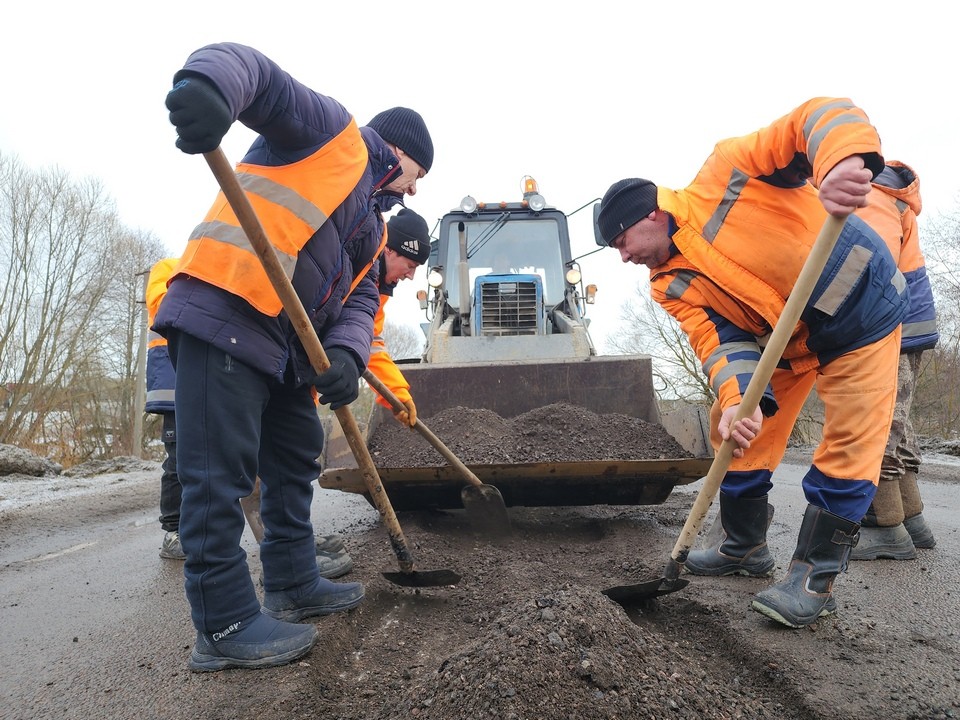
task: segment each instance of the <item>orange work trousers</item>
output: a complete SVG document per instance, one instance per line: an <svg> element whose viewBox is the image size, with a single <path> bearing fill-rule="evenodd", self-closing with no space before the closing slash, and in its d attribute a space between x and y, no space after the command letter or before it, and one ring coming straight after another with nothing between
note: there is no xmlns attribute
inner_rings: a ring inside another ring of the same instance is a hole
<svg viewBox="0 0 960 720"><path fill-rule="evenodd" d="M893 415L897 391L897 372L901 334L899 326L893 333L878 341L843 355L825 365L800 373L778 368L770 380L779 409L773 416L764 418L760 432L742 458L732 458L729 472L773 471L781 461L797 418L811 389L815 386L825 408L823 436L814 454L813 465L829 481L868 481L876 486ZM711 440L715 449L721 445L717 427L720 416L719 404L715 402L711 412Z"/></svg>

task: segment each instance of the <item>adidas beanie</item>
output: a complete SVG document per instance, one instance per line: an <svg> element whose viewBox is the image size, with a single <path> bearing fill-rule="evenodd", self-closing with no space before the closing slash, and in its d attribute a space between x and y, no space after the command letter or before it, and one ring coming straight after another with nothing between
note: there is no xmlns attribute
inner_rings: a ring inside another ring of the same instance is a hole
<svg viewBox="0 0 960 720"><path fill-rule="evenodd" d="M397 214L389 219L387 225L388 229L387 246L392 249L400 255L415 261L420 265L426 262L430 253L430 243L429 232L426 221L418 214L406 208L402 208Z"/></svg>

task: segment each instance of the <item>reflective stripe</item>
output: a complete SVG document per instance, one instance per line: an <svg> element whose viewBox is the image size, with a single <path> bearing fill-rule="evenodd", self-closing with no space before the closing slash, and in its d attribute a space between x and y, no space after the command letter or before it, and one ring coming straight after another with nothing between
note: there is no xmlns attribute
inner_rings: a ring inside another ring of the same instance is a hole
<svg viewBox="0 0 960 720"><path fill-rule="evenodd" d="M690 271L684 270L677 272L675 278L669 285L666 291L666 297L670 299L679 299L689 287L696 274Z"/></svg>
<svg viewBox="0 0 960 720"><path fill-rule="evenodd" d="M189 239L196 240L205 237L230 245L249 253L255 258L257 258L256 252L243 229L218 221L204 222L197 226ZM287 278L292 280L297 260L297 256L293 256L274 246L278 260Z"/></svg>
<svg viewBox="0 0 960 720"><path fill-rule="evenodd" d="M820 143L831 126L822 130L813 138L813 130L815 126L827 112L838 108L847 109L854 109L856 106L851 103L843 101L835 101L822 106L812 113L804 125L803 134L808 146L806 156L811 165L815 165L815 155Z"/></svg>
<svg viewBox="0 0 960 720"><path fill-rule="evenodd" d="M895 275L891 279L891 283L895 288L900 296L906 291L907 283L905 276L898 270Z"/></svg>
<svg viewBox="0 0 960 720"><path fill-rule="evenodd" d="M902 337L919 337L936 334L938 332L937 321L934 319L910 323L904 323L902 327Z"/></svg>
<svg viewBox="0 0 960 720"><path fill-rule="evenodd" d="M839 271L814 305L816 309L832 317L846 299L868 265L873 254L871 250L862 246L854 246L845 259Z"/></svg>
<svg viewBox="0 0 960 720"><path fill-rule="evenodd" d="M727 215L740 195L749 178L746 174L734 167L723 196L716 210L703 228L703 237L712 245Z"/></svg>
<svg viewBox="0 0 960 720"><path fill-rule="evenodd" d="M156 390L149 390L146 394L146 403L155 403L160 402L173 403L175 394L174 389L160 389Z"/></svg>
<svg viewBox="0 0 960 720"><path fill-rule="evenodd" d="M745 342L737 342L735 343L729 343L721 344L707 359L703 364L703 369L708 375L713 366L722 359L737 352L758 352L757 344Z"/></svg>
<svg viewBox="0 0 960 720"><path fill-rule="evenodd" d="M382 339L379 339L381 344L377 345L377 338L375 338L374 343L371 347L371 351L370 352L371 356L380 353L385 353L387 352L385 347L382 343Z"/></svg>
<svg viewBox="0 0 960 720"><path fill-rule="evenodd" d="M819 130L809 139L807 149L807 157L812 166L815 164L817 152L821 143L828 133L839 126L847 124L866 124L862 117L855 115L846 114L837 117L833 119L825 126Z"/></svg>
<svg viewBox="0 0 960 720"><path fill-rule="evenodd" d="M729 379L741 374L747 373L752 375L755 371L759 361L745 360L738 360L721 369L711 383L711 385L719 397L720 386Z"/></svg>
<svg viewBox="0 0 960 720"><path fill-rule="evenodd" d="M328 219L327 215L318 207L310 202L297 192L270 179L250 173L241 172L237 174L237 178L244 189L288 210L316 232Z"/></svg>

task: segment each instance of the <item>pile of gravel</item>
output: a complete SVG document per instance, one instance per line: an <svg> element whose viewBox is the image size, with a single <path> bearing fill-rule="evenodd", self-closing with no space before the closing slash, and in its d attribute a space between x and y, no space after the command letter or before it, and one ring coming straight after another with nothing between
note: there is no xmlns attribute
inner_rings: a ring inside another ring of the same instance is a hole
<svg viewBox="0 0 960 720"><path fill-rule="evenodd" d="M535 409L511 419L505 419L489 410L459 407L449 408L423 420L424 424L465 464L513 464L547 462L574 462L604 460L655 460L693 457L662 426L622 414L597 414L579 406L557 403ZM427 467L445 464L438 452L422 438L412 437L410 430L389 419L377 428L369 442L369 448L376 464L381 467Z"/></svg>
<svg viewBox="0 0 960 720"><path fill-rule="evenodd" d="M526 718L568 718L575 720L598 718L783 718L785 709L757 696L750 689L711 673L709 664L691 655L676 643L646 627L635 625L617 605L595 592L573 587L552 592L506 607L484 635L441 663L439 668L418 679L377 714L382 718L499 718L507 720Z"/></svg>

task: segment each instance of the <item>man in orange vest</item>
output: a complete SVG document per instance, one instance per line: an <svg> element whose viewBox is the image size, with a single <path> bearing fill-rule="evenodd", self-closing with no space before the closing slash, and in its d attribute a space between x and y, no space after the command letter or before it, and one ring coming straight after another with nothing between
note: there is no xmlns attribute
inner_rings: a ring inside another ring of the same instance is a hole
<svg viewBox="0 0 960 720"><path fill-rule="evenodd" d="M394 414L400 423L414 427L417 419L416 407L410 392L410 386L388 352L383 336L385 317L385 307L399 281L413 278L417 268L425 263L429 257L430 249L429 231L426 222L420 215L404 207L397 214L389 219L387 244L380 262L380 304L374 321L374 336L368 369L388 387L407 409ZM377 402L392 411L391 403L377 395Z"/></svg>
<svg viewBox="0 0 960 720"><path fill-rule="evenodd" d="M791 430L809 392L815 386L827 409L822 441L802 482L807 502L794 554L785 578L755 596L751 608L789 627L803 627L836 610L833 579L844 570L861 521L875 493L894 406L901 323L907 311L906 283L882 237L851 213L866 204L872 180L884 168L879 136L863 111L846 98L813 98L760 131L719 142L690 186L678 192L637 177L614 182L602 199L597 223L601 239L619 252L622 260L649 267L652 297L679 322L701 362L717 398L711 413L712 443L733 440L733 457L720 488L720 519L723 531L714 545L689 552L685 567L693 574L768 577L776 566L765 541L772 510L768 502L772 475L783 456ZM760 359L761 349L780 315L827 214L848 219L758 406L749 416L735 421L744 393Z"/></svg>
<svg viewBox="0 0 960 720"><path fill-rule="evenodd" d="M150 329L149 334L146 367L146 395L145 412L160 415L162 419L161 436L165 451L165 456L162 466L160 493L160 525L165 533L159 553L161 558L180 560L185 558L179 539L179 527L181 496L181 487L177 472L176 457L176 427L174 398L175 376L165 338ZM152 326L161 301L166 292L166 285L178 258L165 258L154 264L149 273L145 295L148 324Z"/></svg>
<svg viewBox="0 0 960 720"><path fill-rule="evenodd" d="M361 583L334 583L319 575L310 506L324 434L315 406L315 393L335 410L357 397L359 375L368 362L378 301L376 260L384 234L382 215L415 190L433 164L433 144L422 117L410 108L392 107L361 128L340 102L304 86L258 50L235 43L218 43L196 50L177 73L166 101L180 150L190 154L214 151L236 119L258 134L237 168L238 177L329 357L330 369L317 375L243 229L222 194L190 236L153 326L167 338L176 372L177 463L183 494L179 536L185 555L185 590L197 636L188 666L198 672L234 667L259 668L285 664L305 655L318 640L315 627L298 620L351 609L364 599ZM261 608L240 542L246 521L239 500L251 494L258 474L261 482L261 517L265 531L260 547L264 594Z"/></svg>

